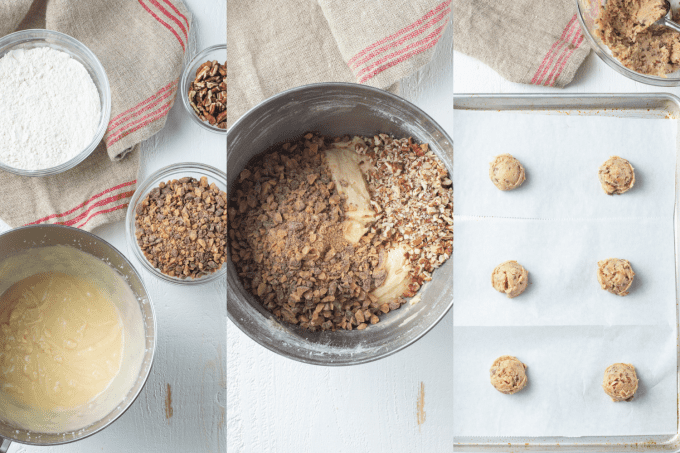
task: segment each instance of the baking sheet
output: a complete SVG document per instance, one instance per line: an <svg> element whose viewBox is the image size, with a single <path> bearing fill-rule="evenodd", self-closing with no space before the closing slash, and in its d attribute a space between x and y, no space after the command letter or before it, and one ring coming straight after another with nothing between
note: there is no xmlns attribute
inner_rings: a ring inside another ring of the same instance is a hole
<svg viewBox="0 0 680 453"><path fill-rule="evenodd" d="M456 192L454 234L456 238L454 302L454 436L612 436L670 434L677 430L677 362L674 233L673 223L675 192L676 122L662 119L625 118L509 112L476 112L455 110L455 148L454 185ZM633 362L641 380L640 392L632 403L612 403L600 387L604 368L615 362ZM529 365L529 387L516 395L502 395L490 385L488 371L494 359L503 354L515 355ZM600 290L596 275L597 261L611 257L629 259L637 275L630 295L622 298ZM613 154L629 159L636 170L636 187L622 196L608 197L600 188L596 169ZM511 300L492 288L490 278L494 266L513 258L528 269L530 286L523 295ZM510 153L524 164L528 179L520 189L501 193L489 180L488 167L495 154Z"/></svg>
<svg viewBox="0 0 680 453"><path fill-rule="evenodd" d="M456 195L454 210L457 215L491 216L518 218L590 218L672 216L674 204L676 141L676 121L660 119L625 118L531 113L455 111L455 154L454 179ZM633 188L623 196L607 196L601 188L598 178L598 168L612 155L618 155L630 161L635 170L636 182ZM496 155L510 153L522 163L526 172L526 181L517 189L510 191L499 191L489 179L489 165Z"/></svg>

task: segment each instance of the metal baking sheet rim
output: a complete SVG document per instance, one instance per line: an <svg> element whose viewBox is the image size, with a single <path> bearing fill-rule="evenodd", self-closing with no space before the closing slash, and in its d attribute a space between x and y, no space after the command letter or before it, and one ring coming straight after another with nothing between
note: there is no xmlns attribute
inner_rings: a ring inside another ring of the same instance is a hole
<svg viewBox="0 0 680 453"><path fill-rule="evenodd" d="M577 111L590 115L594 114L662 118L666 118L680 121L680 98L674 95L665 93L627 94L587 94L491 94L453 95L453 110L504 111L540 111L562 113ZM513 452L517 451L546 452L558 451L567 452L669 451L680 452L680 429L676 418L676 433L669 435L642 436L572 437L529 437L525 438L509 437L502 438L498 437L453 438L453 447L455 452ZM678 314L680 310L680 240L678 227L680 219L680 210L678 204L678 182L680 178L680 159L676 159L676 193L674 211L676 282L676 325L678 325ZM680 388L678 388L677 401L679 418L680 420ZM675 142L680 154L680 129ZM678 356L680 358L680 333L677 345ZM680 360L678 361L678 382L680 386ZM455 131L456 125L454 120L454 157L455 155ZM453 424L456 418L454 413Z"/></svg>

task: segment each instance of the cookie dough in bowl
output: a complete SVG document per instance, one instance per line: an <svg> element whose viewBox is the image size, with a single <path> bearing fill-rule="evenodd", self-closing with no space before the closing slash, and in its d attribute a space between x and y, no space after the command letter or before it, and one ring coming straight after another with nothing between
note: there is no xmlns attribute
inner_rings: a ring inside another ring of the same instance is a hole
<svg viewBox="0 0 680 453"><path fill-rule="evenodd" d="M628 260L614 258L610 258L598 262L598 266L597 275L601 288L613 294L621 296L625 296L629 294L629 290L632 284L635 274Z"/></svg>
<svg viewBox="0 0 680 453"><path fill-rule="evenodd" d="M622 363L616 363L611 365L605 370L602 386L606 394L609 395L614 402L629 401L633 398L638 387L638 379L634 365Z"/></svg>
<svg viewBox="0 0 680 453"><path fill-rule="evenodd" d="M527 366L513 356L506 355L500 357L495 360L490 369L490 376L491 384L500 392L506 394L514 394L521 390L526 386L527 382L526 370Z"/></svg>
<svg viewBox="0 0 680 453"><path fill-rule="evenodd" d="M638 73L663 77L680 69L680 33L661 25L653 24L666 14L666 0L609 0L604 8L600 8L600 14L596 21L595 35L609 48L613 56L625 67ZM680 16L677 12L673 14L673 20L677 22Z"/></svg>
<svg viewBox="0 0 680 453"><path fill-rule="evenodd" d="M627 160L617 156L612 156L600 166L598 174L599 180L604 191L609 195L625 193L633 187L635 182L635 175L633 166Z"/></svg>
<svg viewBox="0 0 680 453"><path fill-rule="evenodd" d="M506 294L508 298L515 298L526 290L528 283L528 271L515 261L511 260L503 263L497 266L492 273L491 281L494 288L498 291Z"/></svg>
<svg viewBox="0 0 680 453"><path fill-rule="evenodd" d="M503 154L498 156L490 163L489 174L491 180L497 188L503 191L508 191L518 188L525 180L525 170L519 161L510 154Z"/></svg>

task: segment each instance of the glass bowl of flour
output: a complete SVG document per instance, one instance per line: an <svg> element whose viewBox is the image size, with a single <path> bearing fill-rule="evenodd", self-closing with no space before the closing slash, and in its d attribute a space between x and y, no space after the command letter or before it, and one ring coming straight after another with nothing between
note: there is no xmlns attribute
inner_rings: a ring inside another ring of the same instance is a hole
<svg viewBox="0 0 680 453"><path fill-rule="evenodd" d="M106 72L95 54L83 44L68 35L48 30L25 30L8 35L0 39L0 133L0 169L19 175L36 177L53 175L72 169L88 157L99 145L108 126L111 110L111 92Z"/></svg>

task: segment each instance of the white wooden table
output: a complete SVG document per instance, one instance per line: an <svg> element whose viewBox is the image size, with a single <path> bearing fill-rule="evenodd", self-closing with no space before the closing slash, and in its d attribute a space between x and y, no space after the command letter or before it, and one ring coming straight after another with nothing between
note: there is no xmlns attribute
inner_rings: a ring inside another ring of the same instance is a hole
<svg viewBox="0 0 680 453"><path fill-rule="evenodd" d="M318 367L299 363L279 356L258 345L228 320L227 327L227 444L229 453L250 453L385 452L446 452L452 450L452 390L451 377L453 370L452 345L452 314L450 313L423 338L403 351L373 363L341 368ZM452 64L452 35L450 27L438 46L436 58L425 68L402 83L402 95L426 111L451 134L452 130ZM418 424L418 402L423 387L425 420Z"/></svg>
<svg viewBox="0 0 680 453"><path fill-rule="evenodd" d="M662 92L680 95L680 87L655 87L636 82L616 72L599 59L595 53L591 52L577 73L573 81L565 89L541 87L508 82L487 66L475 59L459 52L454 52L453 88L455 93L465 94L474 93L629 93Z"/></svg>
<svg viewBox="0 0 680 453"><path fill-rule="evenodd" d="M12 444L9 453L91 453L95 452L122 453L221 453L225 452L226 390L226 280L203 286L188 288L179 287L162 282L142 269L127 248L123 221L101 227L93 231L125 254L140 272L156 309L158 334L155 361L145 388L130 409L106 429L82 441L57 447L37 447ZM179 99L170 112L168 122L162 131L142 145L140 181L157 169L174 163L196 161L226 170L226 137L205 131L189 119ZM189 58L208 46L226 42L226 0L183 0L193 15L192 34L189 49ZM166 417L167 387L171 389L172 417ZM3 222L0 232L10 229Z"/></svg>

